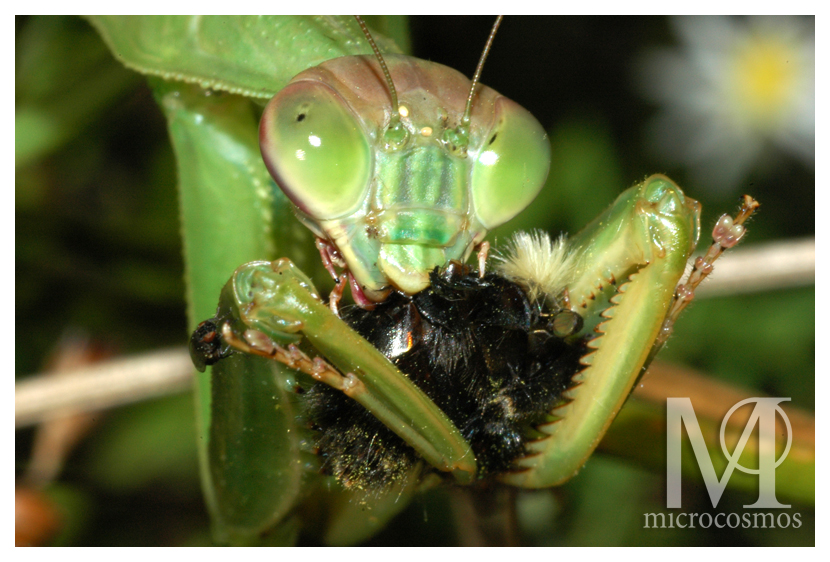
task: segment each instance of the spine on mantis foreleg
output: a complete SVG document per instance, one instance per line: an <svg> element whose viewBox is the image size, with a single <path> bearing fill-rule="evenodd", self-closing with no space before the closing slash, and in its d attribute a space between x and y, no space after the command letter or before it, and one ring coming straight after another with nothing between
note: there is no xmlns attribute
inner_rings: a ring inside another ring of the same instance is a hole
<svg viewBox="0 0 830 562"><path fill-rule="evenodd" d="M624 192L611 207L571 241L571 249L580 257L568 289L571 303L586 322L580 337L594 338L587 345L594 350L581 359L585 368L573 378L574 386L564 393L563 403L553 409L549 420L537 426L543 437L527 444L527 455L517 461L514 472L502 478L508 483L531 488L551 486L571 478L590 456L626 399L644 364L665 317L686 262L697 242L699 227L699 204L685 195L665 176L652 176L642 183Z"/></svg>

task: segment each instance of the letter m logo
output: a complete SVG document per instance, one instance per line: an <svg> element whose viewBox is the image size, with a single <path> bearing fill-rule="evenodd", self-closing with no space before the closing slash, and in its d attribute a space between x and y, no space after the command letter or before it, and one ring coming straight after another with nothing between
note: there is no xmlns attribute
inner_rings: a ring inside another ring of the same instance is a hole
<svg viewBox="0 0 830 562"><path fill-rule="evenodd" d="M667 398L667 508L681 508L681 454L682 424L685 426L694 454L712 503L716 507L735 467L748 474L757 474L759 478L759 497L755 503L743 507L766 508L789 508L778 502L775 493L775 470L787 456L792 442L792 432L789 420L778 404L790 398L755 397L746 399L734 405L726 414L720 427L720 444L728 463L720 480L717 476L691 402L690 398ZM755 407L733 452L728 451L725 439L725 431L727 422L734 411L749 402L755 402ZM741 466L739 461L756 424L759 424L758 469ZM776 460L775 443L775 423L776 413L780 415L786 424L788 438L786 447L780 458Z"/></svg>

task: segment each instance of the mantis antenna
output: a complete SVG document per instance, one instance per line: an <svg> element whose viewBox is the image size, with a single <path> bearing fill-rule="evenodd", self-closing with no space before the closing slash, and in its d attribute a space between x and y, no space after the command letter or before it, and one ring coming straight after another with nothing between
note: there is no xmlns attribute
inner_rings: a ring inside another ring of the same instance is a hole
<svg viewBox="0 0 830 562"><path fill-rule="evenodd" d="M465 110L461 122L461 126L466 130L469 126L473 99L483 68L484 63L490 51L493 40L503 18L503 15L498 15L494 23L483 51L478 63L473 79Z"/></svg>
<svg viewBox="0 0 830 562"><path fill-rule="evenodd" d="M392 126L400 120L399 109L399 105L396 90L386 64L367 26L360 16L354 15L356 20L373 50L376 57L380 65L386 79L389 88L389 92L392 102L392 111L391 122Z"/></svg>

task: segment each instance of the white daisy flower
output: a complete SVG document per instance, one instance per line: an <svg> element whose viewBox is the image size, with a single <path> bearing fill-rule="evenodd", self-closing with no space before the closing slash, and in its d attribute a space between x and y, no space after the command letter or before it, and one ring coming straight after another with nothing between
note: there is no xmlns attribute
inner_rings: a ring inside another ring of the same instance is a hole
<svg viewBox="0 0 830 562"><path fill-rule="evenodd" d="M688 165L698 186L718 190L733 190L764 157L767 150L777 149L794 156L813 169L815 164L815 19L782 16L737 18L724 16L673 17L672 24L681 41L679 50L663 50L651 53L642 60L643 79L641 85L644 95L661 105L661 110L648 130L650 146L669 163Z"/></svg>

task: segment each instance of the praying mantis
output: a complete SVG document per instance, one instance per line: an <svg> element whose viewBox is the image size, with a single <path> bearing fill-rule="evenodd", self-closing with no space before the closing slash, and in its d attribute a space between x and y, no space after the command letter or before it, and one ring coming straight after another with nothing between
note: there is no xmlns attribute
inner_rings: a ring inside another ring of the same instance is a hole
<svg viewBox="0 0 830 562"><path fill-rule="evenodd" d="M280 193L269 188L270 181L259 162L259 150L255 142L255 115L246 101L221 94L206 95L202 89L172 81L154 80L156 94L168 117L178 157L185 230L193 233L186 238L191 296L191 321L213 316L218 292L234 268L245 262L287 255L305 270L314 270L304 246L314 243L296 222ZM278 538L291 537L299 524L294 508L315 485L306 468L300 432L295 420L297 408L292 397L283 392L294 371L272 363L262 375L260 360L241 354L226 359L229 374L224 388L208 388L205 377L200 379L202 435L231 434L233 424L243 426L235 453L246 459L244 466L230 458L218 476L239 483L236 497L212 497L208 485L208 502L215 514L223 511L216 535L222 539L242 541L279 525ZM263 71L276 85L245 85L246 78L240 81L224 80L245 72L233 66L216 70L222 80L174 69L149 67L126 61L148 74L194 82L201 86L266 100L302 68L289 68L278 83L271 71ZM148 22L148 29L161 30L164 45L178 32L185 38L194 28L205 46L232 39L210 36L210 21L195 18L179 22L162 20ZM337 55L364 53L368 50L354 27L342 20L326 19L308 23L296 23L305 31L319 27L343 33L345 46ZM271 393L278 397L277 406L264 406L246 421L234 418L233 405ZM275 34L282 22L265 19L248 26L239 20L240 37ZM129 30L114 29L117 20L93 20L110 42L130 38ZM328 50L319 55L309 46L299 67L312 66L336 55ZM210 398L228 404L227 420L209 410ZM339 520L349 519L354 511L345 500ZM220 463L203 450L204 467ZM378 501L372 515L383 514L383 501ZM226 186L246 184L244 189L232 191ZM129 59L129 48L115 49ZM278 241L297 241L277 249ZM262 479L272 480L268 486L262 486ZM142 45L154 43L150 35ZM351 530L353 537L366 531ZM256 424L257 431L251 431L249 422ZM189 42L184 49L197 47ZM216 474L204 478L218 479Z"/></svg>

